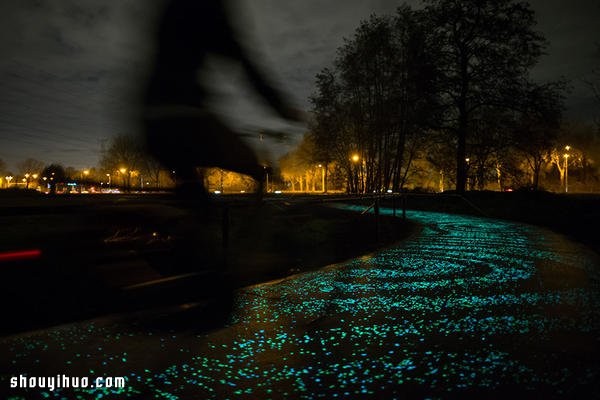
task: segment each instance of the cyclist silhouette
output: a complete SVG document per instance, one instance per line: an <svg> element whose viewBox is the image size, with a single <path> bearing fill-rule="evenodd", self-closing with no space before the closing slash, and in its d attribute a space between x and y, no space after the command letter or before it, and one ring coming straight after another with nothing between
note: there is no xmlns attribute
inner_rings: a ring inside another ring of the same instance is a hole
<svg viewBox="0 0 600 400"><path fill-rule="evenodd" d="M261 190L264 171L251 147L206 107L207 90L200 84L200 76L207 57L212 54L222 56L241 64L250 82L263 99L283 118L294 121L301 121L300 113L290 106L283 94L270 83L242 46L228 17L227 0L170 0L167 4L158 29L156 56L145 90L143 118L147 147L151 154L166 167L176 172L177 182L177 193L184 196L207 196L198 167L218 167L250 176L259 182Z"/></svg>

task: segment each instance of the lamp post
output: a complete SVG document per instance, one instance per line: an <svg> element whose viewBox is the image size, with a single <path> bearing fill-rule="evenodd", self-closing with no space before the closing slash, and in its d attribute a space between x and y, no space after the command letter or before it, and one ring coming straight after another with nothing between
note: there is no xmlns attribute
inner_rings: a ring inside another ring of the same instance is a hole
<svg viewBox="0 0 600 400"><path fill-rule="evenodd" d="M129 187L128 180L125 179L127 179L126 175L127 169L123 167L118 170L119 173L120 171L122 184L126 191L127 189L128 191Z"/></svg>
<svg viewBox="0 0 600 400"><path fill-rule="evenodd" d="M325 181L325 170L322 164L318 164L318 166L321 170L322 186L322 192L324 193L326 192Z"/></svg>
<svg viewBox="0 0 600 400"><path fill-rule="evenodd" d="M465 168L466 178L467 190L471 190L472 183L470 177L469 178L470 162L470 158L465 158Z"/></svg>
<svg viewBox="0 0 600 400"><path fill-rule="evenodd" d="M358 162L360 161L360 157L359 154L355 153L351 156L351 160L354 165L354 172L353 176L354 184L354 189L358 194L359 190L359 179Z"/></svg>
<svg viewBox="0 0 600 400"><path fill-rule="evenodd" d="M5 177L7 181L7 188L11 187L10 186L11 181L13 178L13 176L7 176Z"/></svg>
<svg viewBox="0 0 600 400"><path fill-rule="evenodd" d="M266 178L266 193L269 193L269 176L267 166L263 166L265 172Z"/></svg>
<svg viewBox="0 0 600 400"><path fill-rule="evenodd" d="M567 153L564 154L565 164L565 168L564 166L565 172L565 193L568 193L568 162L569 154ZM567 145L566 147L565 145L565 149L567 152L569 151L571 147Z"/></svg>

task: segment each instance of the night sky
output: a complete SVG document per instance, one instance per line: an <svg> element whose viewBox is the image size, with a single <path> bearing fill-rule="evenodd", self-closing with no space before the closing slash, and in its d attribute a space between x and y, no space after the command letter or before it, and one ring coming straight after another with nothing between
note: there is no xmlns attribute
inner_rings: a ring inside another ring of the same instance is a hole
<svg viewBox="0 0 600 400"><path fill-rule="evenodd" d="M113 134L136 132L134 103L152 52L152 29L162 2L152 0L3 0L0 4L0 157L12 172L18 172L15 164L29 157L79 168L96 167L101 149ZM359 22L373 13L392 13L401 2L385 0L304 1L258 0L242 0L235 16L248 22L241 26L245 38L253 38L252 51L299 108L309 109L308 97L314 89L314 75L322 69L330 65L344 37L350 38ZM571 80L573 89L567 100L567 117L590 122L597 111L591 92L584 82L600 64L600 3L596 0L538 0L530 2L538 14L538 28L549 41L548 53L533 72L535 79L555 79L563 76ZM306 128L301 125L290 125L280 120L260 103L256 104L246 89L238 69L215 65L211 79L220 98L214 103L215 111L222 113L234 127L245 130L263 127L290 132L287 143L252 142L275 158L294 145ZM421 2L414 0L407 3L418 6Z"/></svg>

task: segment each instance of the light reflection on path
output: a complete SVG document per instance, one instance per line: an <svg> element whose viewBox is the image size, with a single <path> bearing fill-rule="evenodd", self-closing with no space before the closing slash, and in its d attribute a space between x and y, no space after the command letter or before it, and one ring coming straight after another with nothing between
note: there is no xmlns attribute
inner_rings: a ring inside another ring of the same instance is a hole
<svg viewBox="0 0 600 400"><path fill-rule="evenodd" d="M207 334L197 334L191 329L168 332L147 330L142 325L101 322L83 323L0 341L0 354L8 353L2 364L2 391L10 374L97 376L128 376L128 387L117 392L104 389L74 391L83 398L91 397L188 399L193 398L307 398L441 398L470 395L487 398L530 391L538 397L571 397L587 393L599 397L600 368L596 366L600 325L600 265L596 254L547 230L508 222L445 214L408 211L407 217L423 225L422 232L397 245L365 257L283 280L246 288L239 293L236 312L229 327ZM14 399L36 398L21 391L13 390ZM48 398L59 398L69 391L45 392Z"/></svg>

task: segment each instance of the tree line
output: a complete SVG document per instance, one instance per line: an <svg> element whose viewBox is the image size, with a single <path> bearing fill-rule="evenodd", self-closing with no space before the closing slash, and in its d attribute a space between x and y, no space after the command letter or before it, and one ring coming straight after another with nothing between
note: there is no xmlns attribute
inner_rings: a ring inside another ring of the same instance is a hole
<svg viewBox="0 0 600 400"><path fill-rule="evenodd" d="M81 191L83 187L99 189L148 190L173 189L177 177L175 171L167 170L148 153L141 137L135 134L118 134L111 137L106 147L101 152L98 166L82 169L64 166L57 162L48 164L33 158L28 158L16 164L18 174L11 172L4 161L0 158L0 189L13 188L35 189L39 187L45 189L50 193L66 190L65 185L70 184L73 191ZM258 184L249 177L216 168L205 168L204 172L205 186L212 191L248 192L256 190Z"/></svg>
<svg viewBox="0 0 600 400"><path fill-rule="evenodd" d="M362 21L351 39L346 39L332 65L317 74L315 91L310 98L314 120L304 141L312 147L311 162L327 165L326 172L333 171L332 165L345 176L348 192L401 191L410 177L426 166L453 185L458 193L470 188L482 189L491 181L497 181L500 189L523 181L523 170L532 189L539 189L539 177L545 166L554 164L562 170L561 159L553 161L553 152L563 157L557 140L561 134L564 105L568 84L564 79L544 82L534 80L530 73L544 52L548 42L535 29L535 14L527 3L508 0L425 0L423 9L415 9L402 4L393 15L373 15ZM283 158L287 163L302 156L297 151ZM581 163L582 156L571 158ZM587 146L581 146L578 151L585 152Z"/></svg>

